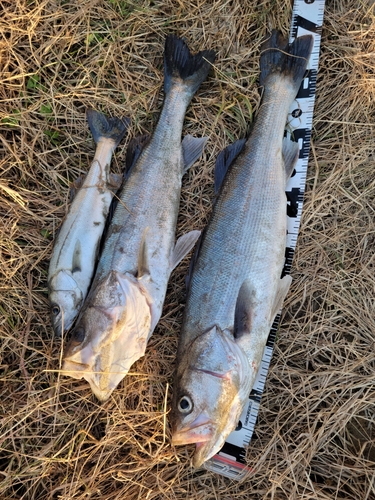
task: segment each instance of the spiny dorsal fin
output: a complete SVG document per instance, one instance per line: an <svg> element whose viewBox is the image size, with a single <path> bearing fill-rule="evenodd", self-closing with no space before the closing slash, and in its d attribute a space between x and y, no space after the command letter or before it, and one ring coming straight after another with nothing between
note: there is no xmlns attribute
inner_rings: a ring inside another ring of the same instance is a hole
<svg viewBox="0 0 375 500"><path fill-rule="evenodd" d="M222 184L224 178L230 166L234 161L239 154L243 149L247 139L240 139L228 146L222 151L218 155L215 166L215 177L214 184L215 194L218 194L220 188Z"/></svg>
<svg viewBox="0 0 375 500"><path fill-rule="evenodd" d="M236 303L235 311L234 324L234 329L233 334L235 339L240 339L243 335L250 334L252 325L254 304L255 295L255 291L250 281L245 279L239 291Z"/></svg>
<svg viewBox="0 0 375 500"><path fill-rule="evenodd" d="M138 267L137 278L140 279L144 277L145 276L150 276L148 257L148 252L146 240L147 234L149 230L149 227L145 227L142 237L138 258Z"/></svg>
<svg viewBox="0 0 375 500"><path fill-rule="evenodd" d="M182 142L183 160L184 164L183 169L183 173L186 173L189 168L195 163L202 154L204 150L208 137L196 138L190 135L186 135Z"/></svg>
<svg viewBox="0 0 375 500"><path fill-rule="evenodd" d="M275 298L272 313L271 319L273 320L278 312L281 310L283 303L291 284L292 280L291 276L289 275L285 275L284 277L280 279L279 286Z"/></svg>
<svg viewBox="0 0 375 500"><path fill-rule="evenodd" d="M292 174L296 163L299 157L299 147L298 143L293 141L286 137L283 140L282 152L284 163L286 181L288 181Z"/></svg>
<svg viewBox="0 0 375 500"><path fill-rule="evenodd" d="M194 230L181 236L177 241L172 254L171 259L171 263L170 267L172 271L190 251L200 236L201 232L197 230Z"/></svg>

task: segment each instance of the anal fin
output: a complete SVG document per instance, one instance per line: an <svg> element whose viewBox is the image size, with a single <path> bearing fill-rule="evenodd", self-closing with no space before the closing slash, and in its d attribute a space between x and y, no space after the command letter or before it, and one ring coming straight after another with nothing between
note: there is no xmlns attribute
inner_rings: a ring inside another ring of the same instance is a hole
<svg viewBox="0 0 375 500"><path fill-rule="evenodd" d="M189 168L195 163L202 154L204 150L208 137L196 138L190 135L186 135L182 141L183 159L184 164L183 169L183 173L186 173Z"/></svg>

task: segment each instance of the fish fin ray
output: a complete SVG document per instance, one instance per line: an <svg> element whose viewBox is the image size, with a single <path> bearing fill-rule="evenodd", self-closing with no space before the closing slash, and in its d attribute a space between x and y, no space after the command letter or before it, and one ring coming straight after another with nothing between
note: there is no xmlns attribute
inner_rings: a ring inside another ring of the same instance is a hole
<svg viewBox="0 0 375 500"><path fill-rule="evenodd" d="M215 165L215 172L214 187L215 195L217 195L219 191L225 176L229 168L234 161L243 149L247 139L240 139L231 144L221 151L218 156Z"/></svg>
<svg viewBox="0 0 375 500"><path fill-rule="evenodd" d="M181 78L185 84L189 86L192 93L195 93L207 76L212 64L215 59L215 52L212 50L205 50L192 55L185 41L173 35L168 35L165 42L164 61L164 90L167 95L173 85L173 80L181 81Z"/></svg>
<svg viewBox="0 0 375 500"><path fill-rule="evenodd" d="M76 272L80 272L82 263L81 261L82 259L82 251L81 244L80 240L77 240L74 248L72 260L72 274Z"/></svg>
<svg viewBox="0 0 375 500"><path fill-rule="evenodd" d="M249 280L245 280L241 286L238 294L235 309L234 326L233 335L235 339L239 339L245 335L250 334L252 325L253 317L255 291L253 286Z"/></svg>
<svg viewBox="0 0 375 500"><path fill-rule="evenodd" d="M197 230L194 230L181 236L177 241L173 250L170 267L172 271L182 260L190 251L200 236L201 232Z"/></svg>
<svg viewBox="0 0 375 500"><path fill-rule="evenodd" d="M146 227L143 233L139 251L138 258L138 267L137 278L140 279L144 277L145 276L150 276L148 256L148 251L146 239L148 231L149 231L149 227Z"/></svg>
<svg viewBox="0 0 375 500"><path fill-rule="evenodd" d="M284 162L285 174L286 181L288 181L292 174L299 156L299 147L298 143L293 141L286 137L283 140L282 153Z"/></svg>
<svg viewBox="0 0 375 500"><path fill-rule="evenodd" d="M100 139L105 138L112 139L114 143L114 149L118 145L124 136L130 124L130 119L126 117L119 118L115 117L109 117L102 113L89 108L86 111L87 120L95 142L98 143Z"/></svg>
<svg viewBox="0 0 375 500"><path fill-rule="evenodd" d="M86 176L87 175L81 175L75 179L70 185L69 195L69 199L70 203L73 201L77 193L82 186L85 180Z"/></svg>
<svg viewBox="0 0 375 500"><path fill-rule="evenodd" d="M201 234L197 241L196 247L193 253L191 260L190 260L188 272L185 278L185 283L186 289L188 289L190 284L196 262L197 262L199 254L203 239L206 229L204 229L201 233Z"/></svg>
<svg viewBox="0 0 375 500"><path fill-rule="evenodd" d="M183 173L186 173L191 166L196 162L203 153L206 144L209 137L196 138L190 135L186 135L182 141L183 159Z"/></svg>
<svg viewBox="0 0 375 500"><path fill-rule="evenodd" d="M123 180L123 176L120 174L110 173L109 178L109 187L116 191L121 187Z"/></svg>
<svg viewBox="0 0 375 500"><path fill-rule="evenodd" d="M261 47L260 68L260 85L264 87L267 77L272 74L280 74L291 77L296 92L301 84L313 46L314 40L312 35L306 35L296 38L290 45L280 32L273 30L263 43Z"/></svg>
<svg viewBox="0 0 375 500"><path fill-rule="evenodd" d="M279 285L275 298L271 317L273 321L274 319L277 314L281 309L285 298L291 285L292 279L290 275L285 275L284 277L280 279Z"/></svg>

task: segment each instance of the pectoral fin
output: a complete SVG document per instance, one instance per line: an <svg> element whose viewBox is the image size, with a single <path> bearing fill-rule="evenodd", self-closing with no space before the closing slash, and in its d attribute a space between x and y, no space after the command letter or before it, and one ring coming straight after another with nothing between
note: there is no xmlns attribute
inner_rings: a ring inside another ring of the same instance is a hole
<svg viewBox="0 0 375 500"><path fill-rule="evenodd" d="M251 330L254 313L255 292L254 288L249 280L245 280L242 285L239 291L238 295L235 309L234 328L233 334L235 339L238 339L247 334L250 334Z"/></svg>
<svg viewBox="0 0 375 500"><path fill-rule="evenodd" d="M72 274L76 272L80 272L82 263L81 260L82 254L81 249L81 245L80 240L77 240L74 248L72 262Z"/></svg>
<svg viewBox="0 0 375 500"><path fill-rule="evenodd" d="M208 137L196 138L190 135L186 135L182 141L183 159L184 164L183 169L183 173L186 173L189 168L195 163L202 154L204 150Z"/></svg>
<svg viewBox="0 0 375 500"><path fill-rule="evenodd" d="M140 279L145 277L150 276L149 264L148 255L148 249L146 239L149 229L150 228L146 227L143 233L138 256L138 269L137 278Z"/></svg>
<svg viewBox="0 0 375 500"><path fill-rule="evenodd" d="M283 303L288 291L292 281L292 279L290 275L286 275L281 279L280 280L279 285L275 299L271 318L274 319L277 313L281 310Z"/></svg>
<svg viewBox="0 0 375 500"><path fill-rule="evenodd" d="M283 140L282 154L283 156L285 172L285 178L287 182L292 174L299 156L299 147L298 143L291 140L286 136Z"/></svg>
<svg viewBox="0 0 375 500"><path fill-rule="evenodd" d="M194 230L181 236L177 241L172 254L171 258L171 262L170 266L172 271L190 251L200 236L201 232L197 230Z"/></svg>

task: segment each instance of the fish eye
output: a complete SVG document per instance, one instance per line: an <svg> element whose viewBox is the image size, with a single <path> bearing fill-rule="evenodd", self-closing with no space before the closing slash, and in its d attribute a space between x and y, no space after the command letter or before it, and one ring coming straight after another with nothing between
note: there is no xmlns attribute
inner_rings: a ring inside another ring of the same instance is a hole
<svg viewBox="0 0 375 500"><path fill-rule="evenodd" d="M182 413L189 413L191 412L193 408L193 404L191 400L188 396L184 396L179 400L178 405L179 411Z"/></svg>
<svg viewBox="0 0 375 500"><path fill-rule="evenodd" d="M58 316L58 315L60 312L60 307L56 304L51 307L51 312L53 315L54 316Z"/></svg>

